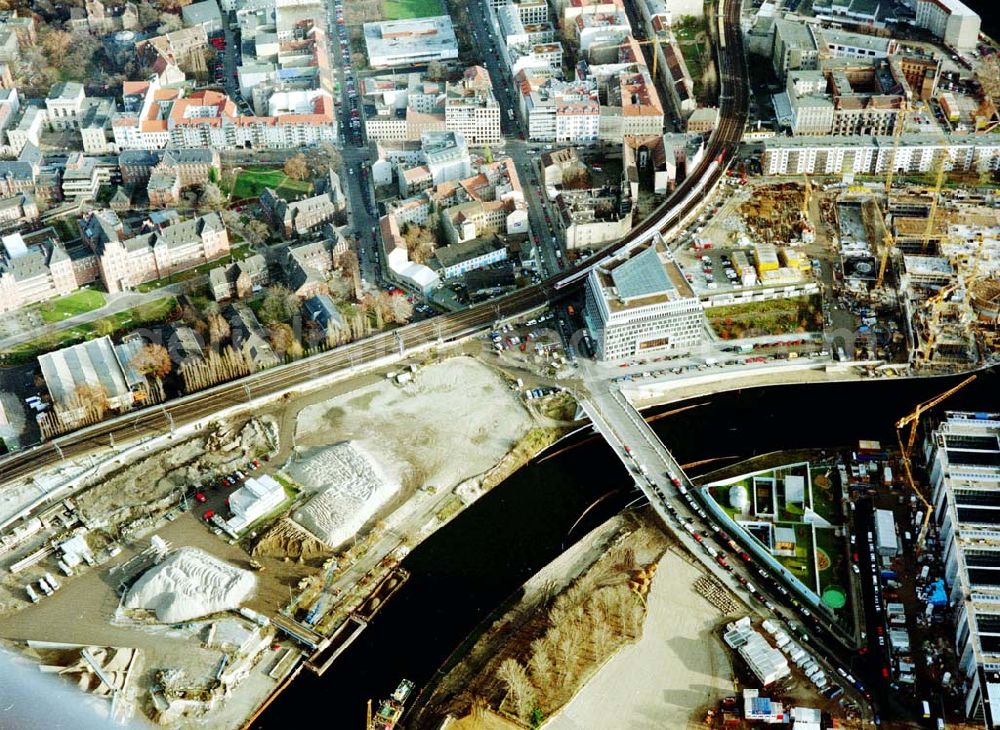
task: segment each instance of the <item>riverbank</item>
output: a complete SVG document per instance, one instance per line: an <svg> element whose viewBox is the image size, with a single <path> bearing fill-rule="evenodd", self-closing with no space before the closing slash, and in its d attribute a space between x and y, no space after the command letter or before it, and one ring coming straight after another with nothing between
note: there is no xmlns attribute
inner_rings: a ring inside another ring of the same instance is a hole
<svg viewBox="0 0 1000 730"><path fill-rule="evenodd" d="M609 730L631 730L642 727L691 728L703 727L705 710L714 706L733 689L730 657L718 638L718 626L733 617L725 616L694 589L693 584L704 572L671 548L660 559L647 599L647 613L639 641L623 647L588 681L562 710L542 726L546 730L587 730L594 727Z"/></svg>
<svg viewBox="0 0 1000 730"><path fill-rule="evenodd" d="M496 613L500 617L472 633L436 673L443 678L432 689L410 721L414 727L438 726L443 717L466 718L478 707L488 707L501 714L536 723L559 710L621 647L641 634L648 580L669 542L646 512L624 514L605 521L536 573Z"/></svg>

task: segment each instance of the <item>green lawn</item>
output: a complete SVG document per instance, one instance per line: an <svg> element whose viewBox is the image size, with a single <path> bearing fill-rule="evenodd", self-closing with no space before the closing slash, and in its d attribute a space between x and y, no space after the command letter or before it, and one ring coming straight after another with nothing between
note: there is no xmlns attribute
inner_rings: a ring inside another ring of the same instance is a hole
<svg viewBox="0 0 1000 730"><path fill-rule="evenodd" d="M41 304L39 310L44 321L48 323L58 322L70 317L88 312L104 306L106 302L106 298L102 292L88 289L81 290Z"/></svg>
<svg viewBox="0 0 1000 730"><path fill-rule="evenodd" d="M829 568L819 571L819 589L820 596L829 587L834 586L850 594L850 583L848 574L849 566L843 539L835 535L835 529L816 529L816 535L817 549L823 551L829 559L830 563Z"/></svg>
<svg viewBox="0 0 1000 730"><path fill-rule="evenodd" d="M258 197L266 187L274 188L280 197L291 198L311 192L313 187L311 182L294 180L286 176L281 169L261 168L249 168L240 171L233 185L231 197L237 200Z"/></svg>
<svg viewBox="0 0 1000 730"><path fill-rule="evenodd" d="M772 334L821 331L823 319L821 297L817 295L803 297L737 304L711 308L705 311L709 322L722 339L735 339Z"/></svg>
<svg viewBox="0 0 1000 730"><path fill-rule="evenodd" d="M386 20L394 20L438 16L444 14L440 0L383 0L383 15Z"/></svg>
<svg viewBox="0 0 1000 730"><path fill-rule="evenodd" d="M176 298L166 297L139 306L129 311L121 312L75 327L55 331L25 343L16 346L4 354L10 362L21 362L36 358L44 353L91 339L104 333L117 334L151 324L163 322L176 306Z"/></svg>

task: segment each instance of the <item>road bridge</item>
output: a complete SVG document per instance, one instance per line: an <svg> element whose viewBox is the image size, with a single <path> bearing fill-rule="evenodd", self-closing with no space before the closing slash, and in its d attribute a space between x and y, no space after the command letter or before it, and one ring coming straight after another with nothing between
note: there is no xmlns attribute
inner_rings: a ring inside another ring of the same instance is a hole
<svg viewBox="0 0 1000 730"><path fill-rule="evenodd" d="M741 598L760 616L775 616L800 629L795 636L813 656L828 668L826 677L871 701L867 683L870 678L853 675L852 662L857 645L855 636L834 622L832 614L813 597L804 595L802 586L782 569L767 564L745 538L728 526L729 534L711 512L707 497L693 484L676 459L641 415L615 384L599 378L586 377L587 392L578 395L579 405L625 466L668 532L695 557L710 574Z"/></svg>

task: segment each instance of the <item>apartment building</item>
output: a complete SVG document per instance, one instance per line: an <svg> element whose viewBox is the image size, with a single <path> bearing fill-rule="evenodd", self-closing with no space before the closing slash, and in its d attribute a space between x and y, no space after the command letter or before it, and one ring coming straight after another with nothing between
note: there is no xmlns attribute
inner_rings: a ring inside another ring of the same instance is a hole
<svg viewBox="0 0 1000 730"><path fill-rule="evenodd" d="M448 84L444 101L445 129L461 134L468 144L476 146L498 143L502 138L500 118L500 107L492 89L492 83L488 73L483 67L474 66L465 70L461 81L455 84Z"/></svg>
<svg viewBox="0 0 1000 730"><path fill-rule="evenodd" d="M219 213L211 213L175 224L155 226L153 230L125 238L123 226L110 211L98 211L88 217L83 225L85 240L89 238L97 256L101 278L107 290L113 293L133 288L141 283L162 278L170 274L212 261L229 254L230 249L228 233Z"/></svg>
<svg viewBox="0 0 1000 730"><path fill-rule="evenodd" d="M451 244L438 248L431 260L430 264L440 275L445 280L458 277L470 272L507 260L508 256L507 246L501 241L493 236L486 238L476 238Z"/></svg>
<svg viewBox="0 0 1000 730"><path fill-rule="evenodd" d="M520 84L522 115L528 119L528 137L534 141L574 142L579 143L598 140L600 132L600 104L596 80L592 79L575 82L566 82L550 77L531 76L523 73L519 78Z"/></svg>
<svg viewBox="0 0 1000 730"><path fill-rule="evenodd" d="M567 250L582 250L594 248L604 243L615 240L627 234L632 228L633 208L628 200L622 198L621 193L611 189L596 189L581 191L562 191L557 199L559 222L564 232L564 239Z"/></svg>
<svg viewBox="0 0 1000 730"><path fill-rule="evenodd" d="M899 139L899 145L894 154L894 141L892 137L881 136L793 138L777 137L764 141L764 151L762 163L764 174L773 175L799 174L838 175L843 173L868 174L884 174L893 163L898 173L926 173L936 169L937 160L943 160L946 169L961 172L980 172L997 170L1000 166L1000 141L991 139L992 135L931 135L903 133Z"/></svg>
<svg viewBox="0 0 1000 730"><path fill-rule="evenodd" d="M12 312L22 307L73 292L91 280L86 278L87 266L74 266L73 259L56 236L40 236L26 242L20 233L11 233L0 238L0 313Z"/></svg>
<svg viewBox="0 0 1000 730"><path fill-rule="evenodd" d="M85 97L83 85L77 82L58 82L51 86L45 101L48 121L51 129L56 130L72 129L77 127L81 110Z"/></svg>
<svg viewBox="0 0 1000 730"><path fill-rule="evenodd" d="M489 201L471 201L454 206L441 213L442 228L449 243L454 244L492 236L496 234L511 235L528 233L529 229L527 206L523 201L509 199Z"/></svg>
<svg viewBox="0 0 1000 730"><path fill-rule="evenodd" d="M950 602L955 608L956 628L954 638L959 667L965 690L964 710L967 718L992 729L1000 723L996 700L1000 697L1000 648L996 628L1000 623L1000 543L1000 414L960 412L949 412L927 441L925 451L929 467L934 522L937 526L945 570L944 579Z"/></svg>
<svg viewBox="0 0 1000 730"><path fill-rule="evenodd" d="M325 193L289 202L279 197L273 189L267 187L260 197L263 210L270 218L273 226L279 230L286 238L305 235L333 219L337 211L329 194Z"/></svg>
<svg viewBox="0 0 1000 730"><path fill-rule="evenodd" d="M225 94L214 91L197 91L184 98L179 90L164 88L155 79L129 86L133 93L141 86L144 96L140 111L136 113L120 113L112 121L113 136L118 149L162 149L166 147L227 149L251 147L267 149L300 147L337 139L337 129L332 98L328 92L316 89L275 93L269 98L270 111L268 116L248 116L239 114L236 104Z"/></svg>
<svg viewBox="0 0 1000 730"><path fill-rule="evenodd" d="M791 111L791 129L794 135L892 135L897 124L902 124L909 88L898 64L883 60L874 64L848 65L844 63L828 64L824 61L820 70L795 70L788 73L786 83L787 94Z"/></svg>
<svg viewBox="0 0 1000 730"><path fill-rule="evenodd" d="M658 238L654 241L630 252L626 259L614 258L593 269L588 276L585 289L585 320L600 359L610 361L687 351L701 343L704 331L704 315L699 298L694 294L677 265L672 259L665 244Z"/></svg>

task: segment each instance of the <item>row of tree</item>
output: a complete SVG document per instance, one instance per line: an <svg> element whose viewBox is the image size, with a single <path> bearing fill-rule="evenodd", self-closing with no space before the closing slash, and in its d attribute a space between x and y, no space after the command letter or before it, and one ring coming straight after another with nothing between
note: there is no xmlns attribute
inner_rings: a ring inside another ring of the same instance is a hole
<svg viewBox="0 0 1000 730"><path fill-rule="evenodd" d="M526 664L511 656L503 660L497 669L497 677L506 689L510 708L521 720L534 726L568 701L580 681L584 680L590 669L603 661L623 643L633 640L640 635L645 614L641 598L625 582L634 558L630 553L622 552L622 558L609 571L592 570L585 574L555 600L547 615L547 628L542 636L532 642Z"/></svg>

